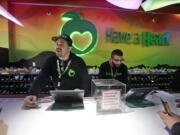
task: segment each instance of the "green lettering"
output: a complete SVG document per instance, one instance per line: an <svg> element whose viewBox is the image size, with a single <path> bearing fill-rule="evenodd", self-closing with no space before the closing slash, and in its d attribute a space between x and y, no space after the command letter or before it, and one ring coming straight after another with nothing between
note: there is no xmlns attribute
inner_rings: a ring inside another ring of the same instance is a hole
<svg viewBox="0 0 180 135"><path fill-rule="evenodd" d="M112 35L113 29L111 28L106 28L106 32L105 36L106 42L112 42Z"/></svg>
<svg viewBox="0 0 180 135"><path fill-rule="evenodd" d="M139 45L140 43L140 33L136 33L134 34L134 38L133 42L135 45Z"/></svg>
<svg viewBox="0 0 180 135"><path fill-rule="evenodd" d="M132 41L132 34L130 33L126 33L125 43L130 44Z"/></svg>
<svg viewBox="0 0 180 135"><path fill-rule="evenodd" d="M152 35L148 32L143 32L142 37L142 45L147 46L151 45L150 44L150 41L149 43L151 36Z"/></svg>

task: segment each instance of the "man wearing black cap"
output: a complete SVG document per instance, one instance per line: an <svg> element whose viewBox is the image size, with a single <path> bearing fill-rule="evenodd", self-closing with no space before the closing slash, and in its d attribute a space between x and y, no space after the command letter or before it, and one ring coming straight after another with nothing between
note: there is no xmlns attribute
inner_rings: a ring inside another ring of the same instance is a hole
<svg viewBox="0 0 180 135"><path fill-rule="evenodd" d="M105 62L100 65L99 78L104 79L109 79L113 78L118 80L124 83L127 83L127 79L128 73L127 67L123 62L124 60L123 56L123 52L120 50L118 49L116 49L112 51L110 60Z"/></svg>
<svg viewBox="0 0 180 135"><path fill-rule="evenodd" d="M36 103L38 94L40 90L42 90L52 79L55 88L66 90L70 90L78 88L80 89L84 89L85 91L85 96L88 96L90 93L90 78L87 71L85 62L81 58L76 56L75 54L71 53L72 41L72 40L68 35L64 34L58 36L52 37L52 39L56 44L55 50L56 54L56 55L49 58L43 66L41 71L39 75L32 85L30 89L30 95L26 97L25 98L24 102L25 106L32 107L36 107Z"/></svg>

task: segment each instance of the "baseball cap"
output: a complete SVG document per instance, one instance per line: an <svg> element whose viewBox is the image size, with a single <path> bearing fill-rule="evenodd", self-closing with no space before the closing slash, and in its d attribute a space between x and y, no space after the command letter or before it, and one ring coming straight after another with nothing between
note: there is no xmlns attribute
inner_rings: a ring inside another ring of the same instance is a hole
<svg viewBox="0 0 180 135"><path fill-rule="evenodd" d="M69 46L72 46L72 40L69 35L63 33L63 34L57 36L53 36L52 39L55 43L58 39L62 39L66 40Z"/></svg>

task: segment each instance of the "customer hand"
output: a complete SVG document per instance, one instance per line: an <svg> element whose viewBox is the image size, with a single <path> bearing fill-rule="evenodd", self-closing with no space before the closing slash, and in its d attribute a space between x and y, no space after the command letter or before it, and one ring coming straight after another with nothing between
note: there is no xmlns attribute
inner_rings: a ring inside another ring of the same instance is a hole
<svg viewBox="0 0 180 135"><path fill-rule="evenodd" d="M37 101L37 97L32 95L28 96L26 96L24 100L24 106L27 107L35 108L38 107Z"/></svg>
<svg viewBox="0 0 180 135"><path fill-rule="evenodd" d="M172 113L168 114L165 112L161 111L160 113L159 111L159 114L165 125L166 125L170 130L174 124L178 122L180 122L180 116L171 112Z"/></svg>
<svg viewBox="0 0 180 135"><path fill-rule="evenodd" d="M8 127L1 119L0 122L0 135L7 135Z"/></svg>

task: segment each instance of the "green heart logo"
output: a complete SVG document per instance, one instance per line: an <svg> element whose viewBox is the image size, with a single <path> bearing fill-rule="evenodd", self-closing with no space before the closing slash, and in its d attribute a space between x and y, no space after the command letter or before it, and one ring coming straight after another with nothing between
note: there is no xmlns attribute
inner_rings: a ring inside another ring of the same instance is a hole
<svg viewBox="0 0 180 135"><path fill-rule="evenodd" d="M73 39L73 46L77 48L75 49L81 50L79 51L83 51L89 46L90 46L92 40L92 36L90 32L86 32L82 33L78 32L73 32L71 35L72 41Z"/></svg>
<svg viewBox="0 0 180 135"><path fill-rule="evenodd" d="M69 69L68 74L69 77L74 77L75 75L75 71L73 69Z"/></svg>
<svg viewBox="0 0 180 135"><path fill-rule="evenodd" d="M87 54L95 49L96 46L98 41L98 34L95 26L91 22L80 17L80 15L76 12L67 12L61 15L62 20L66 20L67 21L62 27L60 31L60 34L65 33L69 35L73 40L72 52L78 55L83 55ZM83 42L78 41L79 39L80 41L83 36ZM79 38L76 37L80 36L79 37Z"/></svg>

